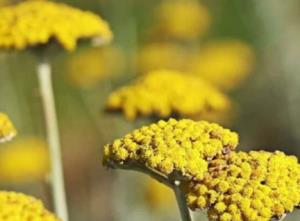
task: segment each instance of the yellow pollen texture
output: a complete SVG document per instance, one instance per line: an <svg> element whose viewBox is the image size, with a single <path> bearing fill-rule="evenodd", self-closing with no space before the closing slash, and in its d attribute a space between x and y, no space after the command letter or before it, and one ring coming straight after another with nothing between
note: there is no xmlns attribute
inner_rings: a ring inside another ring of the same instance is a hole
<svg viewBox="0 0 300 221"><path fill-rule="evenodd" d="M11 192L0 191L0 220L3 221L61 221L56 217L45 209L42 202L30 196L25 195L21 193Z"/></svg>
<svg viewBox="0 0 300 221"><path fill-rule="evenodd" d="M30 0L14 5L0 8L0 48L9 49L24 49L28 47L47 44L51 40L56 40L65 50L75 50L78 39L84 39L95 38L100 39L104 42L111 41L112 35L108 24L97 15L90 12L77 9L61 3L57 3L45 0L44 1Z"/></svg>
<svg viewBox="0 0 300 221"><path fill-rule="evenodd" d="M162 120L156 123L135 130L124 137L116 140L111 144L104 146L104 164L108 164L112 162L123 165L131 162L135 162L167 176L174 172L178 173L183 176L195 180L199 180L203 179L204 175L207 171L209 161L218 155L225 154L235 149L238 143L238 138L237 134L214 123L209 123L205 121L196 122L191 120L186 119L180 120L171 119L167 121Z"/></svg>
<svg viewBox="0 0 300 221"><path fill-rule="evenodd" d="M300 204L300 165L295 156L288 156L281 152L252 151L248 153L242 152L232 152L228 155L214 160L209 163L208 171L203 180L199 182L191 182L190 186L187 191L187 201L191 209L208 209L208 215L210 220L225 221L269 221L273 218L279 218L285 214L293 211L295 207Z"/></svg>

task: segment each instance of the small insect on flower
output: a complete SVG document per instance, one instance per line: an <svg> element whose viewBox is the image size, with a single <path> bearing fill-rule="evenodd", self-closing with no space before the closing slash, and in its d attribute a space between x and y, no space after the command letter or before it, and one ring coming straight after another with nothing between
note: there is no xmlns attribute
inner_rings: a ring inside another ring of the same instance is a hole
<svg viewBox="0 0 300 221"><path fill-rule="evenodd" d="M0 48L9 49L16 49L20 50L29 47L41 45L45 45L52 40L57 41L65 50L75 50L78 40L83 39L96 39L100 38L102 42L107 42L111 40L112 34L108 24L97 15L90 12L77 9L61 3L57 3L45 0L42 1L30 0L18 4L0 8Z"/></svg>
<svg viewBox="0 0 300 221"><path fill-rule="evenodd" d="M0 220L3 221L58 221L62 221L43 207L43 203L39 200L21 193L13 192L0 191Z"/></svg>
<svg viewBox="0 0 300 221"><path fill-rule="evenodd" d="M269 221L273 218L279 218L292 211L300 204L300 165L296 157L292 156L288 156L281 152L252 151L248 153L242 152L231 152L228 156L224 156L209 162L208 171L203 180L199 182L192 181L187 192L187 202L192 209L208 209L208 216L210 220L225 221L225 220L240 221L253 221L257 220L264 221Z"/></svg>
<svg viewBox="0 0 300 221"><path fill-rule="evenodd" d="M14 126L7 115L3 113L0 112L0 143L2 143L6 142L10 140L16 136L17 132Z"/></svg>
<svg viewBox="0 0 300 221"><path fill-rule="evenodd" d="M204 175L207 171L209 161L218 155L226 154L235 149L238 143L238 135L230 130L223 128L217 124L204 121L195 122L195 121L186 119L180 120L171 119L167 121L162 120L157 123L135 130L124 137L116 140L111 144L104 146L104 164L108 166L121 165L130 166L131 163L135 163L169 177L176 173L183 177L190 179L197 180L203 179Z"/></svg>
<svg viewBox="0 0 300 221"><path fill-rule="evenodd" d="M227 111L230 106L230 102L226 95L225 95L209 83L197 77L188 74L170 70L157 70L159 71L154 71L140 77L130 85L122 87L111 94L108 99L107 104L108 110L122 110L127 118L130 120L134 120L138 115L147 116L158 116L164 118L169 117L173 114L177 114L184 117L195 118L202 116L208 113L221 113Z"/></svg>

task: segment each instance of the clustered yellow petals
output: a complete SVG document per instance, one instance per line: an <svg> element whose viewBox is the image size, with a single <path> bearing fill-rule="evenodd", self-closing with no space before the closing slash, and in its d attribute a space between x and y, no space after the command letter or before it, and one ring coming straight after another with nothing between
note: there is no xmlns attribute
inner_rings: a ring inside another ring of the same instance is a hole
<svg viewBox="0 0 300 221"><path fill-rule="evenodd" d="M0 112L0 143L2 143L11 140L17 133L17 132L14 126L9 118L6 114Z"/></svg>
<svg viewBox="0 0 300 221"><path fill-rule="evenodd" d="M125 57L122 51L118 48L109 46L110 47L104 47L90 48L71 57L68 61L68 77L71 83L79 87L87 87L91 86L95 84L106 77L118 74L125 70Z"/></svg>
<svg viewBox="0 0 300 221"><path fill-rule="evenodd" d="M151 71L162 69L167 69L183 71L187 69L187 60L189 60L189 54L185 48L177 44L173 43L159 42L155 42L157 43L152 43L144 46L140 49L138 55L137 60L139 71L141 74Z"/></svg>
<svg viewBox="0 0 300 221"><path fill-rule="evenodd" d="M191 120L179 120L171 119L167 121L162 120L157 123L134 130L132 133L127 134L124 138L115 140L112 144L104 146L104 163L109 165L109 162L125 165L129 162L136 162L158 172L168 176L172 173L176 172L185 177L196 180L201 180L207 171L208 161L220 154L228 153L236 147L238 143L238 138L237 134L216 124L203 121L196 122Z"/></svg>
<svg viewBox="0 0 300 221"><path fill-rule="evenodd" d="M205 33L209 26L211 22L211 18L207 8L201 4L196 0L172 0L170 1L165 1L158 7L157 12L158 21L157 22L159 27L157 28L160 32L160 35L166 35L167 37L171 37L181 39L194 39L200 36Z"/></svg>
<svg viewBox="0 0 300 221"><path fill-rule="evenodd" d="M80 39L90 39L88 38L100 39L104 42L111 41L112 35L108 24L97 15L87 11L82 11L64 4L52 2L46 0L42 1L30 0L14 5L0 8L0 48L11 49L23 49L28 47L47 44L51 39L55 40L67 50L72 50L76 48L77 42Z"/></svg>
<svg viewBox="0 0 300 221"><path fill-rule="evenodd" d="M253 50L247 44L237 41L226 41L212 42L207 44L202 47L200 53L192 60L190 70L191 72L196 74L209 81L215 85L223 89L229 89L233 88L240 83L246 78L253 68L255 58Z"/></svg>
<svg viewBox="0 0 300 221"><path fill-rule="evenodd" d="M107 108L110 110L122 110L127 118L131 120L136 118L138 115L147 116L156 115L164 118L176 114L187 117L198 117L206 114L207 113L219 113L228 110L230 106L229 99L222 93L207 82L197 77L176 71L166 70L157 70L142 76L130 85L122 87L111 94L108 99L107 104Z"/></svg>
<svg viewBox="0 0 300 221"><path fill-rule="evenodd" d="M34 198L30 196L25 195L21 193L12 192L0 191L0 220L3 221L59 221L59 219L54 215L47 210L46 210L41 201Z"/></svg>
<svg viewBox="0 0 300 221"><path fill-rule="evenodd" d="M16 139L15 141L1 147L0 152L0 183L19 183L32 181L37 180L43 180L49 171L49 155L47 150L47 146L44 140L36 137L25 137L27 138Z"/></svg>
<svg viewBox="0 0 300 221"><path fill-rule="evenodd" d="M208 215L210 220L225 221L269 221L274 217L278 218L289 212L293 211L294 207L300 205L300 164L298 164L297 158L293 156L288 156L283 153L278 151L273 153L262 151L252 151L248 153L242 152L233 152L226 156L214 160L209 163L208 171L203 180L199 182L192 182L187 193L187 202L192 209L200 208L201 209L208 208Z"/></svg>

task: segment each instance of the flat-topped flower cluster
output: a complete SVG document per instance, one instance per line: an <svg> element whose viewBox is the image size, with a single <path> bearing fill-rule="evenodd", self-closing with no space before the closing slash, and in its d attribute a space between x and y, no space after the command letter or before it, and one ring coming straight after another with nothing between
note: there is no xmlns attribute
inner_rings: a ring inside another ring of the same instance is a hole
<svg viewBox="0 0 300 221"><path fill-rule="evenodd" d="M105 42L110 41L112 37L112 34L108 24L97 15L87 11L82 11L64 4L52 2L46 0L42 1L30 0L15 5L7 6L0 8L0 48L9 49L23 49L34 46L47 44L51 40L56 40L65 50L72 50L76 48L77 42L79 39L98 38Z"/></svg>
<svg viewBox="0 0 300 221"><path fill-rule="evenodd" d="M122 87L111 94L107 102L108 109L113 110L122 110L128 119L135 119L138 115L147 116L155 115L161 117L167 117L173 114L177 114L184 116L192 117L205 115L207 113L216 113L224 111L228 109L230 105L230 102L226 95L225 95L208 82L197 77L176 71L168 70L156 70L142 76L131 84L127 86Z"/></svg>
<svg viewBox="0 0 300 221"><path fill-rule="evenodd" d="M295 156L288 156L281 152L252 151L248 152L234 152L238 144L238 134L213 123L209 123L205 121L179 120L171 119L167 121L162 120L149 126L145 126L128 134L123 138L115 140L112 144L106 145L104 149L104 163L108 166L115 164L129 166L134 162L160 174L169 179L173 179L172 174L179 174L184 179L178 178L183 181L182 190L186 196L188 206L192 209L207 209L209 219L217 221L268 221L272 218L279 218L288 213L293 211L295 207L300 206L300 164Z"/></svg>

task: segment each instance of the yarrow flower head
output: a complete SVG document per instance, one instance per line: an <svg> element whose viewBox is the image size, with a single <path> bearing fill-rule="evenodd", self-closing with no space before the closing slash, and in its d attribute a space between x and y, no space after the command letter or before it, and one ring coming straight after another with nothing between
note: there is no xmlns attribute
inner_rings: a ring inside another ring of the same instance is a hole
<svg viewBox="0 0 300 221"><path fill-rule="evenodd" d="M177 44L173 43L159 42L148 44L139 50L137 59L139 71L143 74L152 71L162 69L167 69L183 71L187 69L187 62L189 54L185 48Z"/></svg>
<svg viewBox="0 0 300 221"><path fill-rule="evenodd" d="M7 144L0 148L0 183L19 183L40 180L44 179L49 171L49 154L47 150L47 146L44 140L36 137L27 137L25 138L17 139L13 142Z"/></svg>
<svg viewBox="0 0 300 221"><path fill-rule="evenodd" d="M0 220L3 221L59 221L61 220L44 208L43 203L39 200L21 193L12 192L0 191Z"/></svg>
<svg viewBox="0 0 300 221"><path fill-rule="evenodd" d="M300 205L300 165L295 156L288 156L281 152L252 151L248 153L242 152L233 152L226 156L224 156L209 162L208 171L203 180L199 182L191 182L190 186L187 192L187 202L192 209L200 208L201 209L208 208L208 215L210 220L225 221L269 221L273 218L279 218L288 212L292 212L295 207Z"/></svg>
<svg viewBox="0 0 300 221"><path fill-rule="evenodd" d="M238 143L238 138L237 134L214 123L209 123L205 121L196 122L188 119L180 120L171 119L167 121L160 120L158 123L143 127L128 134L123 138L115 140L112 144L106 145L104 149L104 164L110 166L111 164L122 165L129 165L133 162L155 171L165 176L170 177L175 174L179 174L181 177L196 180L201 180L207 171L209 161L218 155L222 154L226 154L232 150L234 150Z"/></svg>
<svg viewBox="0 0 300 221"><path fill-rule="evenodd" d="M159 32L159 35L161 35L178 39L193 39L197 38L206 32L211 22L211 17L209 13L207 8L195 0L172 0L170 1L164 1L157 9L158 27L156 28Z"/></svg>
<svg viewBox="0 0 300 221"><path fill-rule="evenodd" d="M8 6L0 8L0 48L9 49L23 49L29 47L47 44L49 41L54 40L58 42L61 46L67 50L72 50L76 48L78 40L83 39L100 39L104 42L111 41L112 35L108 24L97 15L87 11L82 11L64 4L52 2L46 0L42 1L33 0L29 0L16 5Z"/></svg>
<svg viewBox="0 0 300 221"><path fill-rule="evenodd" d="M254 64L255 56L253 51L251 47L244 43L237 41L226 41L212 42L207 44L202 47L200 53L192 59L190 71L205 79L209 81L220 88L225 89L231 89L235 87L243 81L249 74L253 68Z"/></svg>
<svg viewBox="0 0 300 221"><path fill-rule="evenodd" d="M2 143L10 140L14 137L16 136L17 132L14 126L7 115L3 113L0 112L0 143Z"/></svg>
<svg viewBox="0 0 300 221"><path fill-rule="evenodd" d="M105 78L112 75L116 75L124 71L125 67L125 56L123 52L119 48L113 47L106 47L96 48L94 47L81 52L71 57L68 61L68 77L71 83L79 87L88 87L93 85Z"/></svg>
<svg viewBox="0 0 300 221"><path fill-rule="evenodd" d="M205 81L191 75L175 71L167 70L160 70L158 71L154 71L142 76L129 86L125 86L117 90L110 95L107 102L107 108L110 110L122 110L128 119L135 119L138 115L149 116L154 115L162 117L168 117L174 114L176 114L187 117L198 117L204 115L208 112L220 112L228 110L230 103L227 97L217 89Z"/></svg>

